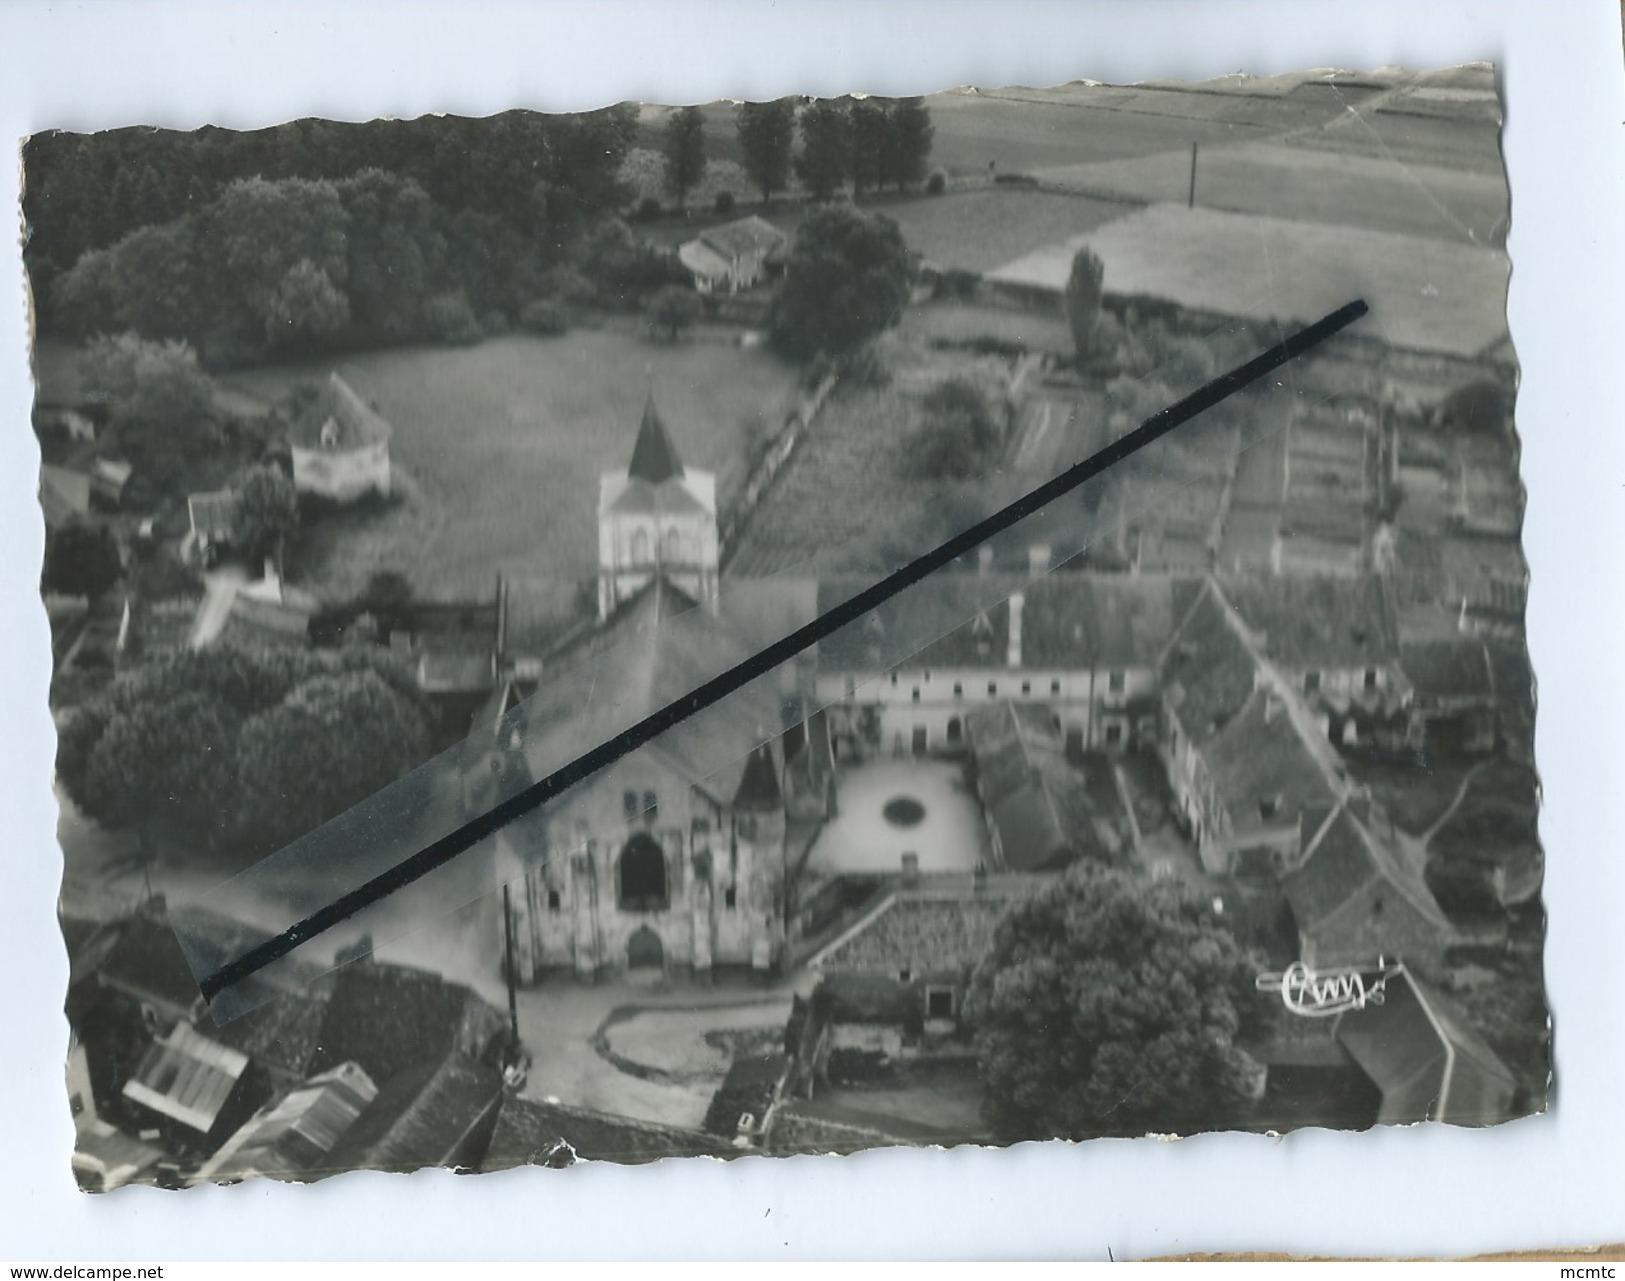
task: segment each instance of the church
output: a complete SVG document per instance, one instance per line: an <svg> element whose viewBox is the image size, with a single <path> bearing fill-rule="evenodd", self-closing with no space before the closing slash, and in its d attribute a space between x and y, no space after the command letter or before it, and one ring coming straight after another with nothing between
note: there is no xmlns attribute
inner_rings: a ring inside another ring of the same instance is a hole
<svg viewBox="0 0 1625 1281"><path fill-rule="evenodd" d="M786 938L786 854L817 831L833 796L833 756L819 716L807 723L803 707L813 684L809 665L793 665L736 693L712 714L690 719L575 787L539 820L504 834L508 855L524 872L509 888L516 977L526 983L546 973L571 972L584 981L630 973L689 975L702 981L718 966L767 972L782 962ZM650 394L627 467L600 477L598 624L549 659L547 679L522 709L483 724L501 737L470 771L516 769L533 778L610 737L745 659L763 644L805 620L816 601L783 603L783 593L741 587L730 614L720 591L715 477L684 464Z"/></svg>

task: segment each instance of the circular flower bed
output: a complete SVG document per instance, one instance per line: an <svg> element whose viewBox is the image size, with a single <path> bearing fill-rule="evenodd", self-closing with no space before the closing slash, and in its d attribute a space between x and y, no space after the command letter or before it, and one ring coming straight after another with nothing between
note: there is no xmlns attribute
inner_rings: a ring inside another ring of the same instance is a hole
<svg viewBox="0 0 1625 1281"><path fill-rule="evenodd" d="M907 796L900 796L888 801L883 808L882 813L887 822L897 827L906 828L918 825L925 816L925 808L918 800Z"/></svg>

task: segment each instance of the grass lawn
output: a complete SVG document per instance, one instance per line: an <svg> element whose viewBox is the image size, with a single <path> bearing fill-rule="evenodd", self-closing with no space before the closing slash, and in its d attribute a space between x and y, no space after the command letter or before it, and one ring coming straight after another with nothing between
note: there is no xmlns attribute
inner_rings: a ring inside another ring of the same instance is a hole
<svg viewBox="0 0 1625 1281"><path fill-rule="evenodd" d="M599 473L627 465L651 379L664 420L685 464L717 473L720 503L742 479L747 442L756 423L779 421L796 396L794 370L767 352L708 342L666 344L603 330L579 330L553 340L511 335L460 348L420 347L360 354L343 363L346 378L393 424L392 459L404 500L373 516L349 515L310 531L302 548L305 573L319 586L337 590L340 579L357 586L374 567L403 569L424 590L484 588L496 570L567 577L590 576L597 566L596 510ZM235 389L272 400L299 383L326 376L328 362L245 371L222 380Z"/></svg>

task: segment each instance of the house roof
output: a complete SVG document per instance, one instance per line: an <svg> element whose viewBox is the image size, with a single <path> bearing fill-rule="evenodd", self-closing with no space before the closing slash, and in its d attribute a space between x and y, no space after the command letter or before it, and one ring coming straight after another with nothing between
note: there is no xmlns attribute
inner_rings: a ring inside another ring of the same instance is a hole
<svg viewBox="0 0 1625 1281"><path fill-rule="evenodd" d="M1429 703L1462 700L1494 700L1496 689L1493 671L1486 643L1477 636L1464 634L1450 637L1409 643L1401 651L1400 664L1419 701Z"/></svg>
<svg viewBox="0 0 1625 1281"><path fill-rule="evenodd" d="M438 1061L454 1051L477 1054L503 1029L502 1015L466 986L451 982L434 972L367 959L345 965L334 974L332 993L325 1008L317 1050L309 1066L314 1073L353 1061L375 1082L388 1082L407 1069L431 1060Z"/></svg>
<svg viewBox="0 0 1625 1281"><path fill-rule="evenodd" d="M224 1024L210 1029L210 1034L221 1043L245 1053L256 1062L300 1078L307 1074L320 1044L320 1038L333 985L331 977L322 976L303 990L286 994L257 1006Z"/></svg>
<svg viewBox="0 0 1625 1281"><path fill-rule="evenodd" d="M1361 891L1374 882L1382 882L1415 911L1444 940L1456 933L1423 879L1402 858L1374 836L1366 822L1356 815L1349 803L1343 803L1313 832L1305 831L1305 849L1298 864L1285 876L1283 887L1301 931L1313 937L1321 925L1341 911Z"/></svg>
<svg viewBox="0 0 1625 1281"><path fill-rule="evenodd" d="M1380 576L1372 575L1281 574L1225 577L1220 580L1225 595L1259 640L1261 651L1277 663L1291 669L1323 669L1377 667L1394 663L1399 653L1397 614Z"/></svg>
<svg viewBox="0 0 1625 1281"><path fill-rule="evenodd" d="M501 1074L494 1068L457 1053L419 1064L393 1077L328 1152L323 1163L329 1172L363 1169L406 1172L449 1162L500 1104L503 1091Z"/></svg>
<svg viewBox="0 0 1625 1281"><path fill-rule="evenodd" d="M302 388L296 395L289 433L290 443L299 448L348 450L361 448L390 438L392 431L387 421L364 401L335 370L323 386ZM333 432L333 445L323 445L323 434L330 424Z"/></svg>
<svg viewBox="0 0 1625 1281"><path fill-rule="evenodd" d="M246 952L266 939L266 931L192 905L166 909L161 898L123 921L115 923L95 949L99 955L92 968L103 984L134 998L164 1006L177 1017L184 1017L201 999L198 982L177 938L177 929L183 930L203 969L211 969ZM301 962L289 968L279 964L277 979L258 974L247 982L274 995L301 988L316 973Z"/></svg>
<svg viewBox="0 0 1625 1281"><path fill-rule="evenodd" d="M228 489L190 494L187 499L189 515L193 528L202 536L220 541L229 540L234 531L238 508L236 496Z"/></svg>
<svg viewBox="0 0 1625 1281"><path fill-rule="evenodd" d="M1060 570L1039 577L942 572L932 577L930 591L912 591L885 603L860 622L843 629L819 645L820 667L827 671L877 671L899 663L898 646L919 640L920 649L905 658L910 668L1008 668L1012 596L1021 595L1021 669L1133 668L1154 666L1175 624L1176 578L1162 575L1097 575ZM871 585L872 580L830 575L819 583L819 612L835 607Z"/></svg>
<svg viewBox="0 0 1625 1281"><path fill-rule="evenodd" d="M644 481L651 485L659 485L670 479L680 479L684 474L683 465L657 407L651 390L647 398L640 427L627 473L630 478Z"/></svg>
<svg viewBox="0 0 1625 1281"><path fill-rule="evenodd" d="M355 1064L345 1064L306 1083L261 1109L233 1135L198 1173L199 1180L227 1180L255 1174L296 1178L310 1174L377 1096L378 1088Z"/></svg>
<svg viewBox="0 0 1625 1281"><path fill-rule="evenodd" d="M736 807L747 810L770 811L780 808L783 802L777 767L770 749L765 745L750 754L737 791L733 799Z"/></svg>
<svg viewBox="0 0 1625 1281"><path fill-rule="evenodd" d="M902 889L889 896L878 907L808 960L808 967L825 972L849 971L882 973L895 976L905 968L916 975L957 973L981 960L990 949L997 924L1011 904L1047 883L1048 877L1028 875L983 878L967 887Z"/></svg>
<svg viewBox="0 0 1625 1281"><path fill-rule="evenodd" d="M550 1165L570 1164L574 1159L638 1165L672 1156L737 1156L730 1144L703 1132L527 1098L507 1097L503 1102L481 1169L489 1172L529 1164Z"/></svg>
<svg viewBox="0 0 1625 1281"><path fill-rule="evenodd" d="M83 1117L78 1120L72 1163L76 1171L96 1175L101 1190L109 1190L132 1181L157 1164L166 1155L162 1149L127 1135L104 1120L94 1117Z"/></svg>
<svg viewBox="0 0 1625 1281"><path fill-rule="evenodd" d="M1091 829L1091 809L1081 776L1066 760L1052 716L1046 707L1003 699L976 707L966 718L966 732L975 761L977 789L1000 839L1000 848L1007 866L1022 870L1041 869L1078 853Z"/></svg>
<svg viewBox="0 0 1625 1281"><path fill-rule="evenodd" d="M742 1056L733 1060L723 1081L711 1099L703 1124L709 1134L730 1138L746 1130L758 1131L767 1113L777 1098L779 1086L789 1067L788 1057L780 1052ZM752 1124L746 1126L747 1117Z"/></svg>
<svg viewBox="0 0 1625 1281"><path fill-rule="evenodd" d="M133 1076L123 1085L124 1096L202 1133L209 1133L250 1062L246 1055L201 1035L185 1023L177 1023L165 1037L151 1044Z"/></svg>
<svg viewBox="0 0 1625 1281"><path fill-rule="evenodd" d="M682 243L677 250L678 261L696 276L712 281L726 278L732 266L731 260L699 239Z"/></svg>
<svg viewBox="0 0 1625 1281"><path fill-rule="evenodd" d="M84 473L45 463L41 468L41 476L39 494L47 525L52 528L87 515L90 508L91 478Z"/></svg>
<svg viewBox="0 0 1625 1281"><path fill-rule="evenodd" d="M1379 1120L1386 1123L1407 1123L1430 1119L1465 1125L1490 1124L1507 1118L1516 1084L1511 1071L1449 1005L1447 1000L1406 971L1387 982L1382 1002L1338 1016L1335 1035L1341 1044L1383 1094Z"/></svg>
<svg viewBox="0 0 1625 1281"><path fill-rule="evenodd" d="M771 255L788 245L788 237L781 230L757 215L753 214L740 219L708 229L700 234L698 241L728 261L757 254Z"/></svg>

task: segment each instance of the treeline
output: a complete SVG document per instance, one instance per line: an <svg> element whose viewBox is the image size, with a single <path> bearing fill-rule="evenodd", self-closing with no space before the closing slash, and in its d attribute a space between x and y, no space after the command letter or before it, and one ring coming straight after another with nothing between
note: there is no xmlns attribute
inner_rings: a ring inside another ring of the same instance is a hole
<svg viewBox="0 0 1625 1281"><path fill-rule="evenodd" d="M612 216L625 196L617 174L636 131L635 108L621 107L577 117L517 113L482 121L450 118L354 125L307 121L257 133L45 135L28 143L25 212L31 231L26 255L42 332L74 337L128 330L150 339L185 339L215 368L286 353L429 339L472 340L489 328L532 318L557 329L560 309L586 300L637 305L644 293L675 278L666 255L643 247Z"/></svg>
<svg viewBox="0 0 1625 1281"><path fill-rule="evenodd" d="M892 99L847 97L838 99L782 99L770 102L740 104L735 121L742 170L765 204L789 186L793 175L814 199L827 199L849 183L855 194L890 186L900 191L924 181L935 130L923 98ZM666 185L684 207L689 192L699 184L707 165L704 110L688 106L669 115L661 139Z"/></svg>
<svg viewBox="0 0 1625 1281"><path fill-rule="evenodd" d="M559 309L585 302L636 305L646 292L679 277L669 256L639 243L622 223L605 216L565 236L559 227L542 236L510 217L464 206L454 213L437 203L416 179L370 168L345 179L251 178L234 181L212 202L175 220L135 229L107 248L90 250L35 295L43 331L72 337L127 330L153 340L185 339L211 367L227 367L287 353L419 340L473 341L489 330L534 317L556 329Z"/></svg>
<svg viewBox="0 0 1625 1281"><path fill-rule="evenodd" d="M436 117L359 124L309 119L248 133L212 127L190 132L130 128L93 134L44 133L26 141L23 212L30 231L26 258L32 271L67 270L88 250L108 247L139 227L166 223L204 208L240 179L342 179L372 167L414 181L436 206L454 212L465 209L494 217L521 234L559 243L618 199L617 170L637 134L637 108L626 104L587 114L554 115L517 111L483 119Z"/></svg>

